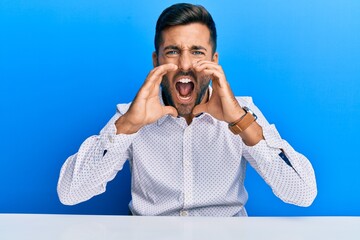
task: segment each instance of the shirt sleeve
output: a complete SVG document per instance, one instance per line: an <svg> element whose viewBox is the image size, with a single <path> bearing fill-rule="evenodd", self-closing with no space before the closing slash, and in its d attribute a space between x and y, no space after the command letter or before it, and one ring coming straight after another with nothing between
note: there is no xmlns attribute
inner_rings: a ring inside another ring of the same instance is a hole
<svg viewBox="0 0 360 240"><path fill-rule="evenodd" d="M290 144L286 140L282 139L274 124L269 124L261 112L253 103L251 98L246 98L244 99L238 99L240 104L248 107L258 116L257 123L262 127L264 139L254 146L246 146L244 143L244 148L243 155L250 164L262 177L272 189L275 195L285 202L305 207L311 205L317 194L317 189L315 175L313 168L309 160L303 155L294 150Z"/></svg>
<svg viewBox="0 0 360 240"><path fill-rule="evenodd" d="M81 145L77 153L71 156L66 160L61 169L57 187L58 196L61 202L66 205L73 205L87 200L94 196L105 192L107 182L112 180L122 168L127 159L131 157L130 145L137 134L122 134L116 135L115 121L121 116L119 110L110 120L102 130L99 135L92 136L86 139Z"/></svg>

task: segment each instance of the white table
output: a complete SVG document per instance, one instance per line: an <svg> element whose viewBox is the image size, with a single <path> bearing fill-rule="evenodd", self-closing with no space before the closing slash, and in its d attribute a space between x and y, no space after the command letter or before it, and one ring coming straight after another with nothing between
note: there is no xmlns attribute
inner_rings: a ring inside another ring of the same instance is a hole
<svg viewBox="0 0 360 240"><path fill-rule="evenodd" d="M304 239L309 240L314 239L339 240L360 239L360 217L257 217L237 218L179 217L151 217L117 216L70 215L16 214L0 214L0 240L24 240L28 239L45 240L75 240L90 239L119 240L143 239L186 240L190 239L199 240L218 240L237 239L241 240L274 239L279 240L283 239L290 240Z"/></svg>

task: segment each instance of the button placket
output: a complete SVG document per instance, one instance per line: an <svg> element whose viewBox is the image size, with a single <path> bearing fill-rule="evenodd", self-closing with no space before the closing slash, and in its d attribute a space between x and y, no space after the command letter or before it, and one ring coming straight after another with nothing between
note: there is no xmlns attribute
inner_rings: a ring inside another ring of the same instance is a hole
<svg viewBox="0 0 360 240"><path fill-rule="evenodd" d="M183 163L184 185L184 209L188 209L192 205L193 199L193 179L192 158L192 140L191 142L192 134L192 130L191 126L189 126L184 130L183 139Z"/></svg>

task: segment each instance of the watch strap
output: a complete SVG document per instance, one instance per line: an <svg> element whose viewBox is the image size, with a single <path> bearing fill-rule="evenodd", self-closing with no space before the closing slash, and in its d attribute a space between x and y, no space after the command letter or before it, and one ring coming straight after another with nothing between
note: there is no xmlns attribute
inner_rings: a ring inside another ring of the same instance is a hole
<svg viewBox="0 0 360 240"><path fill-rule="evenodd" d="M245 115L244 115L238 120L233 123L230 123L228 127L229 127L230 131L234 133L234 134L238 134L242 132L250 126L256 119L256 118L252 112L250 111L246 111Z"/></svg>

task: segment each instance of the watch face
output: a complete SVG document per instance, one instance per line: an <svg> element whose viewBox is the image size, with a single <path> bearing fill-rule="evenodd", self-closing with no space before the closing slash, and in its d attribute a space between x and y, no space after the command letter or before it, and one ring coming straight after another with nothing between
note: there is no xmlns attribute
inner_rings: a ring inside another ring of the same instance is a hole
<svg viewBox="0 0 360 240"><path fill-rule="evenodd" d="M248 107L244 106L243 108L246 112L250 112L248 111L252 112L251 111Z"/></svg>
<svg viewBox="0 0 360 240"><path fill-rule="evenodd" d="M251 115L255 118L253 119L257 120L257 116L255 114L252 110L245 106L242 108L247 112L251 113Z"/></svg>

